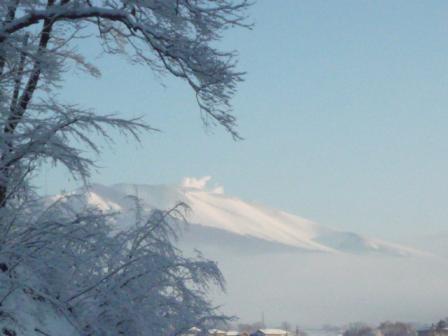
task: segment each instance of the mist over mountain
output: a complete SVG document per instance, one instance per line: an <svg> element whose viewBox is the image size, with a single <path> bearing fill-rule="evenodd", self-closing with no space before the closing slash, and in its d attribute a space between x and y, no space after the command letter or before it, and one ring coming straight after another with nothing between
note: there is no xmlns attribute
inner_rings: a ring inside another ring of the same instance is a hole
<svg viewBox="0 0 448 336"><path fill-rule="evenodd" d="M317 326L323 323L339 324L356 321L378 322L384 320L397 320L419 322L436 320L442 311L448 311L448 303L444 298L448 296L448 274L444 271L448 265L446 258L415 248L364 236L360 233L338 231L292 214L226 195L222 187L208 187L209 177L199 179L187 178L179 185L153 185L119 184L108 186L96 184L92 185L83 202L106 211L122 212L117 224L123 230L133 219L128 214L134 205L127 195L136 196L141 199L143 208L148 211L155 208L167 209L179 202L186 202L192 208L187 218L189 222L179 241L179 246L188 254L197 249L203 252L206 257L217 261L227 280L227 290L225 294L213 293L215 303L223 305L224 312L240 316L242 321L259 321L263 313L268 324L275 325L285 320L307 326Z"/></svg>

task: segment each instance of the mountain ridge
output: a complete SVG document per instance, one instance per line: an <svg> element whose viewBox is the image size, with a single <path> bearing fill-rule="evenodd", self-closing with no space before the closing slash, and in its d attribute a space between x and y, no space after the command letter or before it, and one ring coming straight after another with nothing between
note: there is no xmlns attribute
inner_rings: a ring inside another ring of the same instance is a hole
<svg viewBox="0 0 448 336"><path fill-rule="evenodd" d="M85 197L86 204L96 206L105 211L117 211L128 212L132 207L131 201L125 196L130 195L137 196L141 201L144 209L148 211L155 208L166 209L173 207L177 202L183 202L189 205L192 211L188 219L191 225L214 229L240 236L295 248L309 252L364 254L382 254L398 256L414 256L427 254L418 250L351 232L338 231L321 225L307 219L289 213L252 202L247 202L235 197L226 195L222 187L208 188L209 176L199 179L187 178L179 185L152 185L119 183L109 186L98 184L92 184Z"/></svg>

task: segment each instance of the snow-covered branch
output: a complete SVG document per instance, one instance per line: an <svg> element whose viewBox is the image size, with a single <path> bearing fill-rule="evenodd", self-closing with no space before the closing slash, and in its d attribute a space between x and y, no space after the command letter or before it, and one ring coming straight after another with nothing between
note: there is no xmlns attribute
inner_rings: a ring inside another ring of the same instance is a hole
<svg viewBox="0 0 448 336"><path fill-rule="evenodd" d="M73 332L86 335L112 336L127 335L179 335L193 326L205 329L216 321L226 320L208 300L206 295L211 285L224 289L224 279L215 263L198 255L194 258L185 257L175 246L179 226L189 209L183 203L172 209L144 212L136 199L136 221L127 231L113 230L114 216L94 209L80 207L75 197L62 197L51 205L42 203L30 183L30 175L45 162L49 161L66 167L70 174L88 184L90 174L96 163L89 154L101 154L92 133L113 143L112 128L139 141L141 132L156 131L141 119L123 119L115 115L100 115L91 110L57 100L57 91L64 83L65 74L75 65L92 76L100 77L100 70L76 50L81 40L89 38L101 45L106 53L127 55L132 62L146 65L155 71L176 77L188 83L196 97L204 122L222 125L234 138L239 138L230 101L244 73L236 70L236 52L223 51L216 47L224 31L233 26L250 27L246 23L245 11L250 4L245 0L0 0L0 297L3 316L14 316L15 300L44 302L66 317ZM41 327L35 326L32 332L46 333ZM98 37L92 34L97 29Z"/></svg>
<svg viewBox="0 0 448 336"><path fill-rule="evenodd" d="M4 297L3 310L8 309L8 301L16 289L24 289L33 296L50 303L58 309L67 313L84 334L101 335L174 335L193 326L209 327L218 320L223 322L227 319L204 297L211 284L224 288L223 277L215 263L200 256L193 258L185 257L174 245L177 229L184 216L184 205L179 205L171 210L143 213L143 221L138 220L125 231L113 231L111 223L114 219L114 215L105 215L95 209L76 209L77 195L60 199L42 211L42 206L36 203L22 209L19 215L15 212L15 224L5 243L0 246L0 261L6 261L5 271L9 274L9 286L0 286L0 297ZM26 274L32 274L32 278L41 280L31 286Z"/></svg>

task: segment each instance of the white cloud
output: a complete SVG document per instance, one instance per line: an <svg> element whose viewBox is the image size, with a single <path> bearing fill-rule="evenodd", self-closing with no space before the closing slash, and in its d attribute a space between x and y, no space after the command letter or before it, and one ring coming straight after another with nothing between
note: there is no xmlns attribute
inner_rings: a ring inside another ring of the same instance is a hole
<svg viewBox="0 0 448 336"><path fill-rule="evenodd" d="M212 188L210 188L209 183L212 178L211 176L206 176L198 178L192 177L184 177L181 183L181 187L185 188L202 190L206 190L210 192L210 193L219 194L224 194L224 189L221 185L216 185Z"/></svg>
<svg viewBox="0 0 448 336"><path fill-rule="evenodd" d="M181 186L185 188L201 189L201 190L206 188L207 184L211 179L211 176L205 176L200 178L190 177L185 177L182 181Z"/></svg>

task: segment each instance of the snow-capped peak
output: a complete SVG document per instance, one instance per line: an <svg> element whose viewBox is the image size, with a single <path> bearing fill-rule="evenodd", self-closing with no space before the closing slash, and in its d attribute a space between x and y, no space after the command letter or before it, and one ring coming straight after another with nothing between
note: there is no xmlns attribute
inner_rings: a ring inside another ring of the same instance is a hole
<svg viewBox="0 0 448 336"><path fill-rule="evenodd" d="M100 185L94 185L86 198L87 203L98 207L104 210L121 210L125 212L131 208L129 201L126 196L133 195L140 198L144 207L148 210L155 208L166 209L173 207L177 202L186 202L192 210L189 220L190 224L225 232L242 237L249 237L273 243L280 244L311 252L344 253L362 254L367 253L376 253L398 255L410 255L421 254L417 250L362 236L355 233L337 231L292 214L225 195L221 186L209 187L211 176L206 176L201 178L188 177L184 178L181 184L176 186L154 185L118 184L109 187Z"/></svg>

